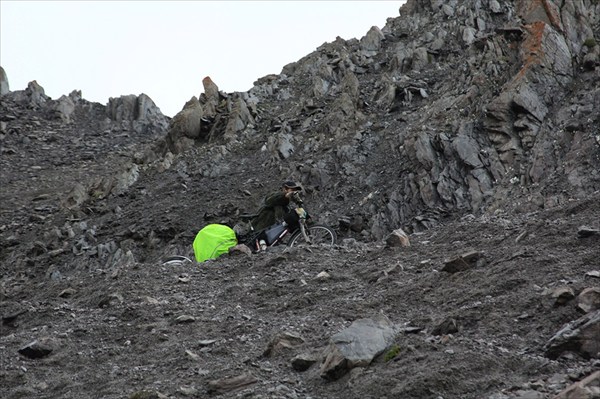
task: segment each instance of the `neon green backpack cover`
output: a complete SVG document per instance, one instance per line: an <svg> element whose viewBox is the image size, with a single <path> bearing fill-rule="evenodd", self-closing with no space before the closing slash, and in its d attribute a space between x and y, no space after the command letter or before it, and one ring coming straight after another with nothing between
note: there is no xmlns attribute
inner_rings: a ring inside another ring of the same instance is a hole
<svg viewBox="0 0 600 399"><path fill-rule="evenodd" d="M200 230L194 239L193 246L195 257L197 262L203 262L210 259L215 259L221 255L228 252L229 248L237 245L237 239L234 230L227 226L219 224L209 224Z"/></svg>

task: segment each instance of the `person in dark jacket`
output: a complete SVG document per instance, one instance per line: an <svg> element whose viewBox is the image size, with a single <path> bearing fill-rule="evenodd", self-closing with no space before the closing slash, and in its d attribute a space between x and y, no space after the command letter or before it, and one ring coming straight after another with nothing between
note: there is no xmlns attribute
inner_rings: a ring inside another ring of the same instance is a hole
<svg viewBox="0 0 600 399"><path fill-rule="evenodd" d="M257 231L264 229L280 221L284 220L290 224L290 218L294 218L290 211L289 206L291 201L301 205L302 201L298 194L302 189L300 185L293 181L285 181L282 186L281 191L271 194L266 197L262 206L257 213L257 215L251 222L253 228Z"/></svg>

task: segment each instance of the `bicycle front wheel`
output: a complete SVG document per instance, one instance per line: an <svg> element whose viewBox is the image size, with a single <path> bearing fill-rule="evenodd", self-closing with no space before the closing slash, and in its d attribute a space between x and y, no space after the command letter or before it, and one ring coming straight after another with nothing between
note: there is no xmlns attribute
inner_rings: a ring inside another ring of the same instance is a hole
<svg viewBox="0 0 600 399"><path fill-rule="evenodd" d="M320 225L313 225L305 228L306 233L311 242L307 243L304 236L301 231L297 231L289 240L288 245L290 247L309 244L312 245L334 245L337 239L335 231L328 227Z"/></svg>

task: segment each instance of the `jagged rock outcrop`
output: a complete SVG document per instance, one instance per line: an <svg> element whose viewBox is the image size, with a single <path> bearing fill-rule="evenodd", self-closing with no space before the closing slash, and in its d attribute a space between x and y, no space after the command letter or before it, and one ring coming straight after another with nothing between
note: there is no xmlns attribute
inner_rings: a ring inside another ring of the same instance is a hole
<svg viewBox="0 0 600 399"><path fill-rule="evenodd" d="M350 188L376 195L358 211L370 221L369 233L378 240L400 225L414 230L433 226L447 212L483 212L506 206L507 193L515 189L531 191L532 203L520 205L527 211L566 200L559 191L540 193L536 187L550 176L560 175L564 183L587 193L600 188L598 141L593 126L599 120L597 71L591 58L592 41L598 24L598 4L540 1L497 2L477 0L447 3L412 0L401 8L402 18L390 19L383 29L374 27L360 40L335 39L300 60L283 68L282 74L260 78L249 92L253 104L236 94L226 96L227 109L215 109L217 88L206 95L212 121L228 118L226 134L215 134L217 122L209 122L201 139L264 140L268 167L283 162L282 176L300 172L310 190L321 190L328 181L336 180L336 195L349 198ZM359 169L381 168L380 175L361 175ZM591 161L587 164L569 162L576 153ZM199 137L198 126L187 137ZM375 189L385 184L387 194Z"/></svg>
<svg viewBox="0 0 600 399"><path fill-rule="evenodd" d="M43 107L51 98L45 94L44 88L40 85L35 80L30 82L25 90L12 93L17 102L26 103L27 106L33 109L38 109Z"/></svg>
<svg viewBox="0 0 600 399"><path fill-rule="evenodd" d="M53 105L53 109L64 122L68 122L71 120L71 116L75 110L75 104L77 100L76 97L74 101L72 96L68 96L62 95Z"/></svg>
<svg viewBox="0 0 600 399"><path fill-rule="evenodd" d="M199 144L210 143L221 138L231 143L253 135L255 120L254 116L257 112L255 99L251 98L247 93L235 93L228 95L221 93L210 77L205 77L203 81L204 91L199 98L194 97L187 102L182 110L175 116L171 122L163 151L169 151L173 153L180 153Z"/></svg>
<svg viewBox="0 0 600 399"><path fill-rule="evenodd" d="M1 66L0 68L0 96L1 96L10 92L9 83L8 78L5 71Z"/></svg>
<svg viewBox="0 0 600 399"><path fill-rule="evenodd" d="M599 17L598 5L592 2L510 1L503 2L476 0L449 3L412 0L401 7L402 18L390 19L384 28L373 27L361 40L338 38L296 62L284 67L281 74L260 78L249 92L253 102L236 94L224 96L229 107L215 110L216 89L211 90L211 119L201 140L225 138L227 142L250 140L264 141L266 167L280 164L280 175L300 174L309 190L321 191L326 182L335 181L338 198L351 198L350 190L375 194L357 211L370 221L367 233L380 240L400 225L413 230L431 227L449 212L485 212L508 206L507 194L513 190L530 191L531 202L519 204L525 212L566 200L560 190L540 192L539 185L552 175L582 194L600 188L598 141L593 129L599 120L597 70L593 57ZM381 169L381 174L362 175L358 170ZM576 154L590 160L583 164L570 161ZM386 186L386 194L375 188Z"/></svg>
<svg viewBox="0 0 600 399"><path fill-rule="evenodd" d="M124 193L137 180L143 157L130 157L119 159L121 152L126 152L128 147L150 145L166 135L169 119L161 113L152 100L146 95L111 98L106 106L84 100L81 91L76 90L55 100L46 95L43 87L33 80L25 90L11 91L2 96L0 116L2 131L0 138L2 157L0 162L4 168L14 163L18 156L21 167L39 171L39 181L34 187L42 191L56 186L56 177L48 178L54 168L60 168L77 163L81 164L79 173L93 175L122 167L121 171L108 173L97 181L79 178L75 181L67 179L62 183L64 196L59 202L68 209L78 209L86 202ZM15 179L6 174L0 183L8 193L30 183L26 179ZM106 159L98 159L97 154L106 152L110 154ZM61 145L61 151L49 151L54 144ZM116 148L113 140L118 137L121 145Z"/></svg>
<svg viewBox="0 0 600 399"><path fill-rule="evenodd" d="M134 95L121 96L117 98L109 98L106 110L107 116L110 120L119 124L125 129L131 129L140 134L154 134L161 135L167 128L169 124L168 118L163 115L151 98L144 94L138 96Z"/></svg>
<svg viewBox="0 0 600 399"><path fill-rule="evenodd" d="M203 107L203 116L209 118L213 118L216 114L219 103L221 99L221 95L219 91L218 87L211 78L207 76L202 81L204 92L199 96L199 100Z"/></svg>
<svg viewBox="0 0 600 399"><path fill-rule="evenodd" d="M174 153L178 153L183 151L192 147L195 139L199 138L201 134L202 119L204 114L202 106L196 97L193 97L185 104L183 109L173 117L169 130L167 141L167 148Z"/></svg>

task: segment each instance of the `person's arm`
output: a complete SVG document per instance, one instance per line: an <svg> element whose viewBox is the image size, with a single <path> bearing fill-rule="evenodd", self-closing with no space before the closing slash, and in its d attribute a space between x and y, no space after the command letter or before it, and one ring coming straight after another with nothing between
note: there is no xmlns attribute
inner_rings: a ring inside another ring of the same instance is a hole
<svg viewBox="0 0 600 399"><path fill-rule="evenodd" d="M271 208L275 207L276 206L284 206L288 205L289 201L284 192L280 192L272 194L265 198L265 206Z"/></svg>

